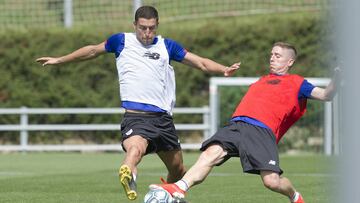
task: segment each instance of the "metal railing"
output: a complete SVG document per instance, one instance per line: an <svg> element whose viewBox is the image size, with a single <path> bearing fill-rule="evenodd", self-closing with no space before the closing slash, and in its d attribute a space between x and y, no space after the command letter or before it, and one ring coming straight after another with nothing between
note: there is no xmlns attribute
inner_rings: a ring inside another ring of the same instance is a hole
<svg viewBox="0 0 360 203"><path fill-rule="evenodd" d="M120 131L120 124L51 124L30 124L29 119L29 115L64 114L124 114L125 110L122 108L31 108L23 107L19 108L6 108L0 109L0 115L20 115L19 124L12 124L0 125L0 131L20 131L20 141L19 145L4 145L0 146L0 151L121 151L122 149L119 143L110 145L106 144L98 145L29 145L28 141L29 135L29 131ZM175 123L176 129L181 131L188 130L203 130L203 138L208 137L210 128L209 123L209 107L201 107L199 108L175 108L173 112L175 114L202 114L202 123L192 124L183 124ZM196 143L188 144L186 143L181 145L183 149L197 149L200 147L200 143Z"/></svg>

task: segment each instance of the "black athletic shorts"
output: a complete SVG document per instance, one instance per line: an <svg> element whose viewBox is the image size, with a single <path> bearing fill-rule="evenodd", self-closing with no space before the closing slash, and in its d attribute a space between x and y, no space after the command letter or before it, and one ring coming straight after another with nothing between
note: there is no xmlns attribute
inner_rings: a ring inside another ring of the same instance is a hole
<svg viewBox="0 0 360 203"><path fill-rule="evenodd" d="M220 165L227 161L231 157L240 157L240 158L244 173L260 174L260 170L267 170L282 174L283 172L279 166L279 159L276 141L275 137L271 130L253 125L240 121L232 122L227 126L221 129L213 136L204 142L200 150L203 151L212 144L216 143L221 145L227 153L225 159L217 165Z"/></svg>
<svg viewBox="0 0 360 203"><path fill-rule="evenodd" d="M172 116L166 113L145 113L147 114L139 113L132 113L126 112L122 121L121 126L122 137L121 140L122 142L126 139L134 135L138 135L148 140L149 144L146 151L146 154L151 153L162 151L168 151L181 149L180 142L176 134L175 125L174 127ZM124 146L121 147L125 150Z"/></svg>

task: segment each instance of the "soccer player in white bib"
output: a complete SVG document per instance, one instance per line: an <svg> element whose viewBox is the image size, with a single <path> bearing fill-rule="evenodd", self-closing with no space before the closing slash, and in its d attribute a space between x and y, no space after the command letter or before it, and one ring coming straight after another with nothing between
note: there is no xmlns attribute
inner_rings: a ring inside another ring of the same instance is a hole
<svg viewBox="0 0 360 203"><path fill-rule="evenodd" d="M180 143L175 131L172 117L172 113L175 103L175 80L174 71L171 65L172 60L200 69L205 72L221 73L225 76L231 76L239 67L241 63L235 63L230 66L225 66L207 58L201 57L186 50L176 41L156 35L159 22L158 12L153 6L143 6L136 10L133 26L135 33L116 33L100 44L85 46L66 55L58 57L43 57L36 59L44 66L91 59L103 53L115 53L122 105L126 110L121 126L122 138L122 146L126 154L119 170L119 178L129 200L133 200L137 198L136 186L137 166L145 154L156 153L164 163L168 171L167 181L171 183L180 179L185 173Z"/></svg>

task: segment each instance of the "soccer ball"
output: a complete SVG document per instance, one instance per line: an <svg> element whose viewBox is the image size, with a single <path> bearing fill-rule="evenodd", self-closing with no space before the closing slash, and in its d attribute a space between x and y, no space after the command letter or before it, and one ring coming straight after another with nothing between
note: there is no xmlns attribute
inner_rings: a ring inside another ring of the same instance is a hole
<svg viewBox="0 0 360 203"><path fill-rule="evenodd" d="M144 203L172 203L173 201L173 199L170 193L165 190L161 189L152 189L145 195L144 199Z"/></svg>

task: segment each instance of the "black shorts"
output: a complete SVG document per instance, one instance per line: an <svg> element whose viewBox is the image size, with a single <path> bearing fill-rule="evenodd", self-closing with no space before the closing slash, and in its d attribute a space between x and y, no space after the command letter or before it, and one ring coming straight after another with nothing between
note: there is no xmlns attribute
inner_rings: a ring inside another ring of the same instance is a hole
<svg viewBox="0 0 360 203"><path fill-rule="evenodd" d="M231 157L240 157L240 158L244 173L260 174L260 171L265 170L273 171L280 174L284 173L279 166L279 159L276 141L275 137L271 130L246 123L241 121L232 122L227 126L221 129L213 136L204 142L200 150L203 151L212 144L216 143L221 145L227 153L225 159L217 165L221 165Z"/></svg>
<svg viewBox="0 0 360 203"><path fill-rule="evenodd" d="M166 113L149 113L145 114L139 113L132 113L126 112L122 121L121 126L122 137L121 140L122 142L126 139L134 135L138 135L141 136L147 140L149 144L146 150L146 154L151 153L162 151L168 151L181 149L180 142L176 133L175 126L174 126L172 117ZM121 147L125 150L124 146Z"/></svg>

